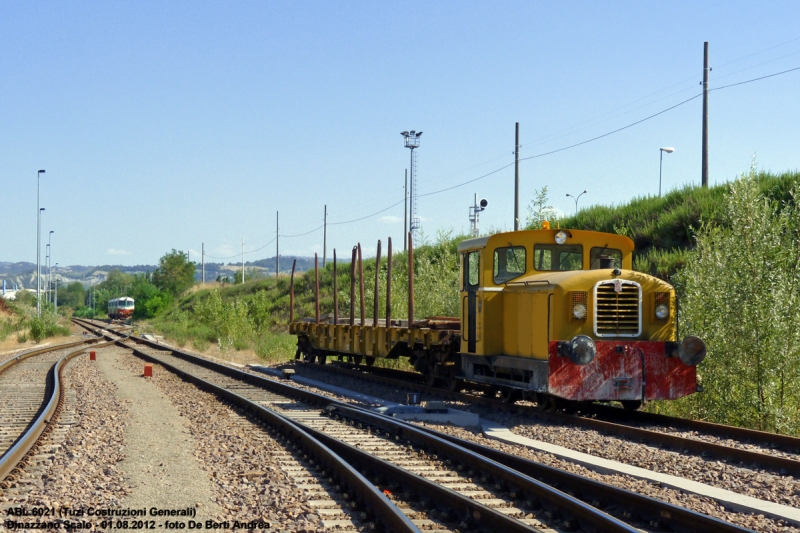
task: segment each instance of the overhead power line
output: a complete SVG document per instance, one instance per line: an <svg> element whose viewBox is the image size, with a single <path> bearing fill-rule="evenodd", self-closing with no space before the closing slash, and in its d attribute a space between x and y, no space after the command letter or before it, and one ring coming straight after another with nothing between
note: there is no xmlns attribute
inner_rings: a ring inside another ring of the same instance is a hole
<svg viewBox="0 0 800 533"><path fill-rule="evenodd" d="M553 150L519 159L523 161L543 157L581 146L609 136L647 121L686 104L702 96L700 93L656 113L621 127L586 140ZM464 182L441 189L419 195L419 197L431 196L455 189L486 178L514 165L514 161L490 172ZM746 84L800 70L800 66L790 69L751 79L710 89L709 91L715 91ZM328 222L329 225L343 225L361 221L378 215L404 202L405 198L376 212L355 219L337 222ZM280 235L280 237L291 238L303 236L319 231L325 225L321 225L309 231L293 235ZM222 258L213 256L207 254L207 257L215 259L229 259L241 255L235 254L231 256ZM274 238L260 248L243 253L253 253L264 248L273 242Z"/></svg>

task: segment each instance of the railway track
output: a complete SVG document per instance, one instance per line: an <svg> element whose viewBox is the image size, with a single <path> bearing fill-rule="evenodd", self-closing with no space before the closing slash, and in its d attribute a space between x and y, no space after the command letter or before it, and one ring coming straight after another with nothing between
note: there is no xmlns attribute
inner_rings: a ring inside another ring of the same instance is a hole
<svg viewBox="0 0 800 533"><path fill-rule="evenodd" d="M275 428L275 419L297 428L288 439L289 449L306 446L296 440L296 432L302 431L344 459L365 476L370 490L379 489L413 526L426 529L535 531L544 529L562 531L601 531L668 530L747 531L734 525L624 490L402 422L309 392L136 338L137 345L122 342L138 356L161 365L184 378L261 417ZM377 512L360 494L364 487L354 488L354 480L348 483L357 495L347 492L341 494L348 507L362 513ZM308 466L316 466L310 454L303 454ZM329 484L337 483L331 475Z"/></svg>
<svg viewBox="0 0 800 533"><path fill-rule="evenodd" d="M542 410L538 406L510 404L487 395L483 388L471 392L451 391L422 384L422 376L409 372L377 367L368 367L346 363L333 363L325 365L313 364L314 368L422 393L427 397L440 397L448 400L487 406L493 409L535 416L546 421L562 425L569 424L611 435L623 437L643 443L732 463L738 466L772 471L780 475L800 476L800 438L734 427L643 412L628 411L608 406L587 404L581 406L579 411L566 407L562 410Z"/></svg>
<svg viewBox="0 0 800 533"><path fill-rule="evenodd" d="M48 428L54 427L53 423L58 414L63 401L62 381L61 374L65 365L73 358L86 351L86 347L71 351L69 349L97 341L96 338L28 352L0 363L0 482L5 483Z"/></svg>

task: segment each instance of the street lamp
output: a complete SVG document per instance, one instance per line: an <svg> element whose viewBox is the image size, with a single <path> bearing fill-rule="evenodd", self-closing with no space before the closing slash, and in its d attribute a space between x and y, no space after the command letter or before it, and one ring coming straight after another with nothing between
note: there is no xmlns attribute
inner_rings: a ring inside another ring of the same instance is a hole
<svg viewBox="0 0 800 533"><path fill-rule="evenodd" d="M44 170L39 170L37 174L37 256L37 316L40 316L41 311L40 310L40 277L41 273L40 260L40 230L41 210L39 206L40 204L40 175L46 171Z"/></svg>
<svg viewBox="0 0 800 533"><path fill-rule="evenodd" d="M663 152L671 153L675 151L675 147L660 147L660 152L659 185L659 197L661 197L662 170Z"/></svg>
<svg viewBox="0 0 800 533"><path fill-rule="evenodd" d="M49 302L50 301L52 280L51 274L52 254L52 249L51 240L54 230L50 230L48 237L48 248L49 246L47 267L48 271L47 280L47 287L46 296Z"/></svg>
<svg viewBox="0 0 800 533"><path fill-rule="evenodd" d="M55 283L54 304L54 311L57 315L57 298L58 280L58 276L57 272L59 263L56 263L55 268Z"/></svg>
<svg viewBox="0 0 800 533"><path fill-rule="evenodd" d="M585 190L576 197L568 193L565 195L568 197L572 197L575 202L575 211L577 215L578 209L578 201L579 199L582 195L587 193L587 191Z"/></svg>
<svg viewBox="0 0 800 533"><path fill-rule="evenodd" d="M49 296L48 292L49 288L49 268L50 248L50 244L46 245L45 269L46 284L44 292L45 296L45 300L49 301Z"/></svg>
<svg viewBox="0 0 800 533"><path fill-rule="evenodd" d="M411 175L409 196L410 200L409 212L410 211L408 231L413 234L414 230L419 229L419 218L415 217L415 192L414 187L416 176L416 170L414 149L419 147L421 133L414 130L401 132L404 138L404 146L410 149L411 153L410 162L410 171Z"/></svg>

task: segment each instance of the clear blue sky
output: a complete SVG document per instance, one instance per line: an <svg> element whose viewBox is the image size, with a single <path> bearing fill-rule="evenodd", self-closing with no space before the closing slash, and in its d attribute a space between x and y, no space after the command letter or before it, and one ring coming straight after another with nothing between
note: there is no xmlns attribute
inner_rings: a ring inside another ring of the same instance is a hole
<svg viewBox="0 0 800 533"><path fill-rule="evenodd" d="M751 2L304 2L0 2L0 261L36 261L36 170L46 169L41 181L44 237L53 229L54 262L65 264L152 264L169 249L191 250L196 260L203 242L209 255L225 257L260 247L272 240L279 209L283 236L304 233L321 225L325 203L331 224L365 216L401 201L397 206L361 222L328 226L328 247L346 256L358 240L373 254L377 239L390 236L402 250L403 176L410 155L399 132L413 129L424 132L418 152L419 192L423 194L471 180L513 162L514 122L521 122L522 158L584 141L649 116L701 92L703 41L710 41L712 88L800 66L800 4L795 1ZM659 147L674 146L676 151L663 158L663 189L700 182L701 97L651 120L589 144L521 163L522 215L535 189L548 186L552 206L570 213L575 205L565 194L588 190L580 205L620 203L658 191ZM778 172L800 168L800 71L710 93L710 183L727 182L748 169L754 153L761 169ZM468 231L467 214L475 192L490 201L480 226L510 229L513 223L513 166L486 178L448 192L419 198L424 233L432 238L439 228ZM311 255L322 250L322 230L301 237L281 239L281 254ZM247 261L275 255L274 242L246 257Z"/></svg>

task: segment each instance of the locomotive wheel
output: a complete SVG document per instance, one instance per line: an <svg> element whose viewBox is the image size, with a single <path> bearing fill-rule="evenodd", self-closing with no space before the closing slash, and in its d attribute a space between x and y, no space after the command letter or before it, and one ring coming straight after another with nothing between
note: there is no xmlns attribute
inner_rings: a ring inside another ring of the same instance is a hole
<svg viewBox="0 0 800 533"><path fill-rule="evenodd" d="M460 391L464 384L463 380L455 378L451 378L447 380L446 385L447 390L451 392L455 392Z"/></svg>
<svg viewBox="0 0 800 533"><path fill-rule="evenodd" d="M490 398L496 398L499 391L499 388L493 385L488 387L488 388L484 390L484 395Z"/></svg>
<svg viewBox="0 0 800 533"><path fill-rule="evenodd" d="M623 400L619 403L621 403L624 409L628 411L635 411L640 409L643 405L643 400Z"/></svg>
<svg viewBox="0 0 800 533"><path fill-rule="evenodd" d="M545 393L536 393L535 397L536 405L537 409L545 411L550 411L555 410L555 402L553 397Z"/></svg>
<svg viewBox="0 0 800 533"><path fill-rule="evenodd" d="M376 359L377 358L368 356L365 358L365 362L367 367L372 367L374 364Z"/></svg>
<svg viewBox="0 0 800 533"><path fill-rule="evenodd" d="M519 390L509 387L502 387L500 393L501 398L504 403L513 404L521 398L521 395Z"/></svg>
<svg viewBox="0 0 800 533"><path fill-rule="evenodd" d="M429 370L425 375L425 384L429 387L435 387L437 383L437 378L433 373L433 372Z"/></svg>

